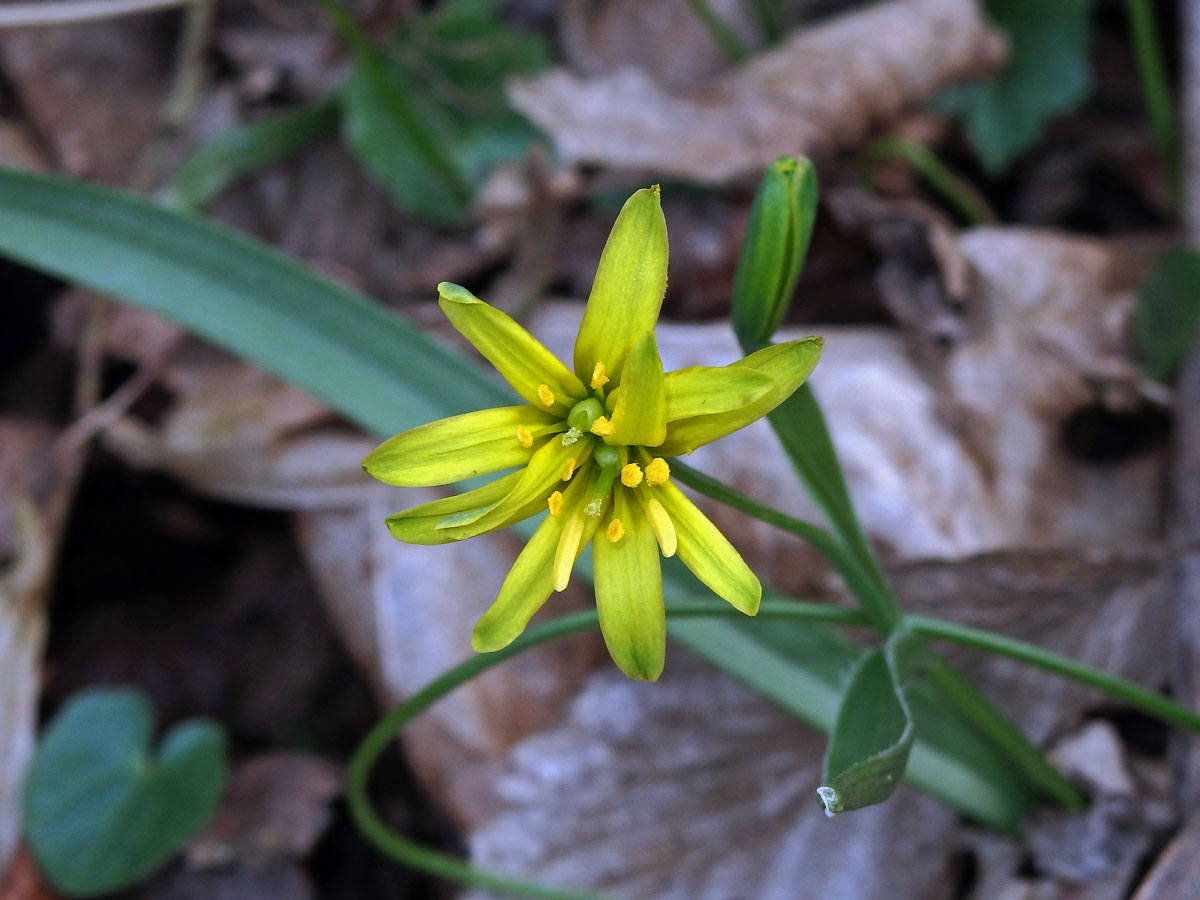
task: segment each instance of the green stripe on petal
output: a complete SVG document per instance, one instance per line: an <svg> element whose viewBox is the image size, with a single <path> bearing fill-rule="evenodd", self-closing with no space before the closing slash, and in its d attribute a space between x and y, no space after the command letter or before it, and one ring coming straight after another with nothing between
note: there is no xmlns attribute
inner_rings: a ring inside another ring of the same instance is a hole
<svg viewBox="0 0 1200 900"><path fill-rule="evenodd" d="M675 455L684 454L739 429L764 416L790 396L806 379L819 360L824 340L818 337L809 337L769 347L748 356L731 366L735 368L748 368L770 377L772 384L768 391L748 405L725 412L679 419L668 423L667 438L657 450L663 455Z"/></svg>
<svg viewBox="0 0 1200 900"><path fill-rule="evenodd" d="M754 616L758 611L762 593L761 583L737 551L711 521L676 487L669 482L650 490L650 495L658 498L670 517L675 529L678 557L698 579L717 595L745 614Z"/></svg>
<svg viewBox="0 0 1200 900"><path fill-rule="evenodd" d="M658 446L666 438L667 408L666 390L662 364L653 332L649 332L640 339L627 358L621 376L621 381L611 418L614 431L611 442L618 445Z"/></svg>
<svg viewBox="0 0 1200 900"><path fill-rule="evenodd" d="M584 382L589 382L596 363L603 363L608 378L618 381L626 356L643 335L653 330L659 314L667 283L668 244L666 226L659 198L659 188L655 187L636 191L624 205L612 229L601 256L574 349L574 372Z"/></svg>
<svg viewBox="0 0 1200 900"><path fill-rule="evenodd" d="M362 463L367 473L385 483L402 486L427 486L447 484L526 464L534 453L531 447L524 446L518 438L517 428L524 430L532 442L564 429L561 420L529 406L510 406L478 411L435 421L390 438L369 454Z"/></svg>
<svg viewBox="0 0 1200 900"><path fill-rule="evenodd" d="M428 545L449 543L455 540L446 530L437 528L447 517L470 514L477 511L486 511L506 496L520 480L521 471L510 473L474 490L418 505L390 516L386 520L389 530L394 537L406 543Z"/></svg>
<svg viewBox="0 0 1200 900"><path fill-rule="evenodd" d="M534 453L526 466L520 473L520 478L510 492L476 519L460 526L447 527L443 523L440 528L452 540L461 540L505 527L529 517L545 509L547 498L553 489L560 487L563 468L569 458L575 458L578 466L583 466L590 456L595 441L591 438L584 438L569 446L564 446L559 438L552 438Z"/></svg>
<svg viewBox="0 0 1200 900"><path fill-rule="evenodd" d="M668 421L727 412L745 407L764 396L773 387L774 381L766 374L737 364L723 367L690 367L666 373L665 380Z"/></svg>
<svg viewBox="0 0 1200 900"><path fill-rule="evenodd" d="M523 549L506 578L496 599L475 626L471 644L476 652L492 652L507 646L522 633L533 615L541 608L553 590L553 561L563 526L569 516L578 511L588 498L590 480L580 477L569 486L564 494L564 507L558 518L547 516ZM585 517L584 530L577 559L594 534L600 520L595 517Z"/></svg>
<svg viewBox="0 0 1200 900"><path fill-rule="evenodd" d="M538 408L563 417L575 400L581 399L588 393L581 381L528 331L503 312L477 298L464 288L448 282L439 283L439 305L451 323L496 369L521 397ZM545 384L557 398L554 404L548 407L540 400L538 387Z"/></svg>
<svg viewBox="0 0 1200 900"><path fill-rule="evenodd" d="M638 504L630 499L628 490L619 487L615 492L610 519L619 519L624 527L624 536L617 542L609 542L605 530L599 530L593 541L594 582L600 626L611 657L621 670L630 677L650 681L658 680L665 662L665 616L658 545L649 523Z"/></svg>

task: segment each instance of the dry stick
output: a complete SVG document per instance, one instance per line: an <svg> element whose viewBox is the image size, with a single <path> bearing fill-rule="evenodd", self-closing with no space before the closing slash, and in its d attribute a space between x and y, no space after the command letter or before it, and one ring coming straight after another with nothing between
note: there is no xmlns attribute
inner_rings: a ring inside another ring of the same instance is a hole
<svg viewBox="0 0 1200 900"><path fill-rule="evenodd" d="M1180 555L1171 572L1173 604L1172 679L1180 701L1194 708L1200 701L1200 551L1194 548L1200 536L1200 340L1196 340L1181 369L1177 387L1173 444L1169 476L1168 536L1173 543L1192 547ZM1184 224L1189 245L1200 250L1200 0L1184 0L1182 7L1183 104L1182 129L1184 201ZM1179 743L1173 760L1180 800L1186 808L1200 806L1200 748L1193 742Z"/></svg>
<svg viewBox="0 0 1200 900"><path fill-rule="evenodd" d="M13 28L70 24L167 9L185 5L197 0L46 0L46 2L15 3L0 5L0 28Z"/></svg>

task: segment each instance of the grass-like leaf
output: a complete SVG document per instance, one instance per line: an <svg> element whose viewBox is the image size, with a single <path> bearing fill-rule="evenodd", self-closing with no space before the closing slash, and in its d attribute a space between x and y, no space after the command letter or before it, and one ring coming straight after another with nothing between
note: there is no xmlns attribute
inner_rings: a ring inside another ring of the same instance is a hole
<svg viewBox="0 0 1200 900"><path fill-rule="evenodd" d="M169 198L170 203L187 210L200 210L235 182L300 151L317 140L335 134L338 122L337 103L332 99L325 99L246 125L219 132L193 152L177 170Z"/></svg>

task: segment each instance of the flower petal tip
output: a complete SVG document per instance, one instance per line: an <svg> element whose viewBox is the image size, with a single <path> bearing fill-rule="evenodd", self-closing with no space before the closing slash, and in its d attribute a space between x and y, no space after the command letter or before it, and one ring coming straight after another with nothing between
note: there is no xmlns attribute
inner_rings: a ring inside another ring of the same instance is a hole
<svg viewBox="0 0 1200 900"><path fill-rule="evenodd" d="M454 283L448 282L442 282L437 285L440 300L463 304L477 304L482 302L469 291L463 287Z"/></svg>
<svg viewBox="0 0 1200 900"><path fill-rule="evenodd" d="M641 660L616 660L618 667L628 677L635 680L654 683L660 679L665 663L661 658L656 665L647 665Z"/></svg>
<svg viewBox="0 0 1200 900"><path fill-rule="evenodd" d="M500 650L508 646L514 638L505 639L486 629L482 631L477 627L473 632L471 642L472 649L477 653L488 653Z"/></svg>

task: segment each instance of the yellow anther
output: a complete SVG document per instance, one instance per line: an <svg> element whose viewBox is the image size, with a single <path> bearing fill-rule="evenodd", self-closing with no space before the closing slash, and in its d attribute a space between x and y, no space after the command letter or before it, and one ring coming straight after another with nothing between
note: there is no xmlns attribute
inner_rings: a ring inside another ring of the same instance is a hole
<svg viewBox="0 0 1200 900"><path fill-rule="evenodd" d="M599 362L595 364L589 386L593 389L599 390L610 381L606 374L605 364Z"/></svg>
<svg viewBox="0 0 1200 900"><path fill-rule="evenodd" d="M577 459L572 457L567 459L562 471L561 480L565 482L570 480L576 470L577 464Z"/></svg>
<svg viewBox="0 0 1200 900"><path fill-rule="evenodd" d="M670 469L668 463L662 457L656 457L645 468L645 477L647 482L651 485L660 485L668 481L670 474Z"/></svg>
<svg viewBox="0 0 1200 900"><path fill-rule="evenodd" d="M619 542L625 536L625 529L623 524L619 518L614 518L609 524L606 529L605 535L607 540L611 543Z"/></svg>
<svg viewBox="0 0 1200 900"><path fill-rule="evenodd" d="M601 416L594 421L589 429L591 433L601 437L612 436L616 430L607 417Z"/></svg>
<svg viewBox="0 0 1200 900"><path fill-rule="evenodd" d="M516 429L516 439L524 448L530 448L533 443L533 437L529 430L523 426L518 426Z"/></svg>
<svg viewBox="0 0 1200 900"><path fill-rule="evenodd" d="M650 499L645 505L644 509L663 556L668 558L675 555L677 548L677 534L672 520L662 504L656 499Z"/></svg>
<svg viewBox="0 0 1200 900"><path fill-rule="evenodd" d="M583 518L576 512L565 521L556 549L552 572L554 589L560 592L566 589L569 582L570 573L579 554L579 549L582 538L584 523Z"/></svg>
<svg viewBox="0 0 1200 900"><path fill-rule="evenodd" d="M643 474L640 466L636 463L629 463L622 468L620 475L622 484L628 488L636 488L643 480Z"/></svg>
<svg viewBox="0 0 1200 900"><path fill-rule="evenodd" d="M563 508L564 500L562 493L558 491L553 491L548 498L548 507L551 516L557 518L560 514Z"/></svg>
<svg viewBox="0 0 1200 900"><path fill-rule="evenodd" d="M537 389L537 394L541 403L548 408L553 406L556 401L553 391L545 384L540 384Z"/></svg>

